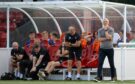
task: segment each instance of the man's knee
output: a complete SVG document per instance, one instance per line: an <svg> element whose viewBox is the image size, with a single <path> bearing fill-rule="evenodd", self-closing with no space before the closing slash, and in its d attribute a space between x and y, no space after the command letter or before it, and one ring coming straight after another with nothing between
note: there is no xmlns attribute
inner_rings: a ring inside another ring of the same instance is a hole
<svg viewBox="0 0 135 84"><path fill-rule="evenodd" d="M69 60L68 62L68 66L72 66L72 60Z"/></svg>
<svg viewBox="0 0 135 84"><path fill-rule="evenodd" d="M53 60L52 65L55 65L55 62Z"/></svg>
<svg viewBox="0 0 135 84"><path fill-rule="evenodd" d="M53 65L54 63L54 61L52 61L47 64L49 65Z"/></svg>
<svg viewBox="0 0 135 84"><path fill-rule="evenodd" d="M76 63L77 67L81 67L81 61L77 61L77 65Z"/></svg>

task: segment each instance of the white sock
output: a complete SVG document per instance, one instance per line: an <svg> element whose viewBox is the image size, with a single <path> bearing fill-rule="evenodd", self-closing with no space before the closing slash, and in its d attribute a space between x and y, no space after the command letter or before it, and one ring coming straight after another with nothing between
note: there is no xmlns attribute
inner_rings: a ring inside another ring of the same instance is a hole
<svg viewBox="0 0 135 84"><path fill-rule="evenodd" d="M18 70L17 75L17 77L21 78L20 77L20 72Z"/></svg>
<svg viewBox="0 0 135 84"><path fill-rule="evenodd" d="M76 78L80 78L80 74L77 73Z"/></svg>
<svg viewBox="0 0 135 84"><path fill-rule="evenodd" d="M14 70L14 74L16 78L17 77L18 71L16 70Z"/></svg>
<svg viewBox="0 0 135 84"><path fill-rule="evenodd" d="M68 72L68 77L72 78L70 77L72 77L71 72Z"/></svg>
<svg viewBox="0 0 135 84"><path fill-rule="evenodd" d="M20 73L20 74L19 78L23 78L23 74Z"/></svg>

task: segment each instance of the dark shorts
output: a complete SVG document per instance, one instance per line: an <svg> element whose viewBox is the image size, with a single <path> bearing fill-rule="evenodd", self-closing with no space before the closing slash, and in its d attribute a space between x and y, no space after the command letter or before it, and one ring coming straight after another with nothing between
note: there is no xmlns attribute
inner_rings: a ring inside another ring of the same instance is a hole
<svg viewBox="0 0 135 84"><path fill-rule="evenodd" d="M32 61L28 60L21 60L19 64L20 66L20 71L22 74L26 74L25 73L29 74L32 67ZM26 73L26 67L28 69Z"/></svg>
<svg viewBox="0 0 135 84"><path fill-rule="evenodd" d="M75 60L76 58L77 61L81 61L82 51L80 50L69 50L69 56L68 60Z"/></svg>
<svg viewBox="0 0 135 84"><path fill-rule="evenodd" d="M60 65L63 61L67 61L68 59L68 57L60 57L58 61L59 61Z"/></svg>

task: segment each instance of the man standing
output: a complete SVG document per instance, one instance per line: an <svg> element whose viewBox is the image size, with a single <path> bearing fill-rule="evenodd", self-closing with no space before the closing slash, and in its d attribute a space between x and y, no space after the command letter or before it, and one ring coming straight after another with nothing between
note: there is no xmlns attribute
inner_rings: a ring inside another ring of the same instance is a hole
<svg viewBox="0 0 135 84"><path fill-rule="evenodd" d="M32 54L33 56L33 64L32 68L30 72L32 73L30 74L33 80L38 80L38 78L37 74L39 70L40 69L46 67L46 66L50 60L50 57L47 51L48 50L46 50L39 45L41 44L35 44L33 48Z"/></svg>
<svg viewBox="0 0 135 84"><path fill-rule="evenodd" d="M115 81L116 79L116 70L114 64L114 56L113 41L114 29L113 28L109 26L109 21L106 17L103 21L103 28L99 29L98 32L98 38L100 42L99 58L99 62L97 76L95 79L96 82L100 82L102 79L102 69L105 57L107 56L108 58L111 70L111 77L112 81Z"/></svg>
<svg viewBox="0 0 135 84"><path fill-rule="evenodd" d="M65 45L69 48L69 52L68 67L68 75L66 79L67 80L72 80L72 74L71 76L72 67L72 63L76 58L77 62L77 77L76 75L77 80L80 80L80 76L81 66L81 58L82 52L81 54L82 50L81 45L80 36L76 31L75 27L73 26L69 26L69 34L68 32L65 38L65 42L66 44Z"/></svg>

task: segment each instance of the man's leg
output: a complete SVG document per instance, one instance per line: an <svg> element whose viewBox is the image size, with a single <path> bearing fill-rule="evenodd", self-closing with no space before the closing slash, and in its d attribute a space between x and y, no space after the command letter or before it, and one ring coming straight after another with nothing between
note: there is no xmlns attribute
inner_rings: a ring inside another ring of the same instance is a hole
<svg viewBox="0 0 135 84"><path fill-rule="evenodd" d="M76 78L79 80L80 80L80 76L81 68L81 59L82 51L78 50L80 51L76 51L75 54L77 62L77 74Z"/></svg>
<svg viewBox="0 0 135 84"><path fill-rule="evenodd" d="M47 72L50 73L53 71L55 67L60 66L60 62L55 62L53 61L50 68L49 68Z"/></svg>
<svg viewBox="0 0 135 84"><path fill-rule="evenodd" d="M9 71L10 73L14 73L14 66L12 65L14 65L12 61L12 58L10 58L9 63Z"/></svg>
<svg viewBox="0 0 135 84"><path fill-rule="evenodd" d="M105 57L106 57L105 50L101 49L100 48L99 55L99 60L98 58L99 62L97 74L98 80L102 80L102 69Z"/></svg>
<svg viewBox="0 0 135 84"><path fill-rule="evenodd" d="M22 79L23 78L23 74L20 73L20 62L22 61L18 62L17 63L17 78Z"/></svg>
<svg viewBox="0 0 135 84"><path fill-rule="evenodd" d="M17 63L12 62L11 65L13 72L12 72L15 76L16 78L18 73L17 68Z"/></svg>
<svg viewBox="0 0 135 84"><path fill-rule="evenodd" d="M30 60L28 60L28 64L27 68L28 68L26 73L26 77L30 77L30 71L32 68L32 61Z"/></svg>
<svg viewBox="0 0 135 84"><path fill-rule="evenodd" d="M26 62L27 61L23 60L22 61L21 60L19 64L20 68L19 70L22 75L23 73L23 77L25 74L25 70L27 66Z"/></svg>
<svg viewBox="0 0 135 84"><path fill-rule="evenodd" d="M68 66L67 69L68 71L68 75L66 79L69 80L71 80L72 76L71 71L72 73L72 63L75 58L74 53L73 51L69 51Z"/></svg>
<svg viewBox="0 0 135 84"><path fill-rule="evenodd" d="M81 61L79 59L77 62L77 76L76 77L77 79L80 78L81 66Z"/></svg>
<svg viewBox="0 0 135 84"><path fill-rule="evenodd" d="M110 66L111 70L111 74L112 80L115 76L116 78L116 71L114 63L114 50L113 49L109 49L109 51L107 55Z"/></svg>
<svg viewBox="0 0 135 84"><path fill-rule="evenodd" d="M73 60L68 60L68 77L71 78L72 76L71 71L72 73L72 64Z"/></svg>
<svg viewBox="0 0 135 84"><path fill-rule="evenodd" d="M53 62L52 60L51 62L49 62L45 68L45 71L49 71L50 68Z"/></svg>
<svg viewBox="0 0 135 84"><path fill-rule="evenodd" d="M25 77L29 77L29 74L32 67L32 61L28 60L22 60L20 63L20 73L23 74L24 79ZM27 72L26 70L27 68Z"/></svg>
<svg viewBox="0 0 135 84"><path fill-rule="evenodd" d="M31 72L30 75L31 76L33 80L39 80L38 73L41 68L43 68L43 64L41 63L40 65L36 67L36 71Z"/></svg>

